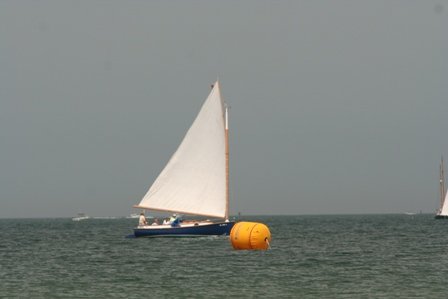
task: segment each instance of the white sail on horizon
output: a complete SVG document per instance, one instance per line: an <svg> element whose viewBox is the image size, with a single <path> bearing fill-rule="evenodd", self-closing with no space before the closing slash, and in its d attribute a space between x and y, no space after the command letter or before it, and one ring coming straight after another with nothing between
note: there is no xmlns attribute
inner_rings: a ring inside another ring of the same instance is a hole
<svg viewBox="0 0 448 299"><path fill-rule="evenodd" d="M220 91L219 82L216 82L193 123L178 148L141 201L136 207L154 210L175 212L224 218L226 217L226 171L225 148L225 126L224 105Z"/></svg>
<svg viewBox="0 0 448 299"><path fill-rule="evenodd" d="M445 196L443 204L438 215L443 216L448 216L448 192L445 192Z"/></svg>
<svg viewBox="0 0 448 299"><path fill-rule="evenodd" d="M436 216L443 216L448 217L448 191L447 193L445 189L445 185L444 168L443 157L441 158L440 169L440 202L440 206L436 214Z"/></svg>

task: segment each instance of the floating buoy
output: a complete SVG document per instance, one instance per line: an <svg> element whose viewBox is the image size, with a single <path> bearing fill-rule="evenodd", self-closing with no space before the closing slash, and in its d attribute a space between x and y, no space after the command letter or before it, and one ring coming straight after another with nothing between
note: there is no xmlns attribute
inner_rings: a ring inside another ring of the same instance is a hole
<svg viewBox="0 0 448 299"><path fill-rule="evenodd" d="M265 250L270 248L271 235L268 227L262 223L248 222L237 222L233 227L230 233L230 240L234 249L241 250L254 250L252 249Z"/></svg>

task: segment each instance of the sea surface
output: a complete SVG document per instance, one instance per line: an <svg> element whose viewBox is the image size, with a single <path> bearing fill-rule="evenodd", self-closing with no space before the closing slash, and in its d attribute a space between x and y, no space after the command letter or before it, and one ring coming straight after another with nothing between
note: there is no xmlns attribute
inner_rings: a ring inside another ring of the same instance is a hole
<svg viewBox="0 0 448 299"><path fill-rule="evenodd" d="M242 216L240 220L261 222L269 226L272 236L271 249L266 251L234 251L227 237L175 238L127 238L138 219L93 219L77 222L67 219L0 219L0 298L448 298L448 220L436 220L430 214L404 215L389 215L288 216Z"/></svg>

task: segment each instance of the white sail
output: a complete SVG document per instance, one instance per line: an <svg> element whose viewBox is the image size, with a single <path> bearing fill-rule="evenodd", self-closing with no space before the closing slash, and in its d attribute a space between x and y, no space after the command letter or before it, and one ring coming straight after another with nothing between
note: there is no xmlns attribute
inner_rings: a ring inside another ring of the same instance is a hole
<svg viewBox="0 0 448 299"><path fill-rule="evenodd" d="M216 82L192 125L188 131L179 147L141 201L137 207L155 210L167 211L224 218L226 214L226 171L225 148L225 124L223 103L218 82Z"/></svg>
<svg viewBox="0 0 448 299"><path fill-rule="evenodd" d="M439 172L440 172L440 206L436 214L436 217L440 217L440 216L444 217L448 217L448 200L447 202L448 193L445 189L444 165L443 161L443 157L442 156L441 160Z"/></svg>
<svg viewBox="0 0 448 299"><path fill-rule="evenodd" d="M440 213L437 215L444 216L448 216L448 192L445 192L445 196L443 204L440 210Z"/></svg>

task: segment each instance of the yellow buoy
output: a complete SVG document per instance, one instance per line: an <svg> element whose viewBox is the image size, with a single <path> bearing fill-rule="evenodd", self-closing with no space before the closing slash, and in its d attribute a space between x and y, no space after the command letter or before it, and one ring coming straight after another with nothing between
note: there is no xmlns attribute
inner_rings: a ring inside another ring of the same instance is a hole
<svg viewBox="0 0 448 299"><path fill-rule="evenodd" d="M237 222L233 227L230 233L230 240L234 249L241 250L241 249L246 250L254 249L265 250L269 248L271 240L271 235L269 230L267 226L261 223L249 222Z"/></svg>

